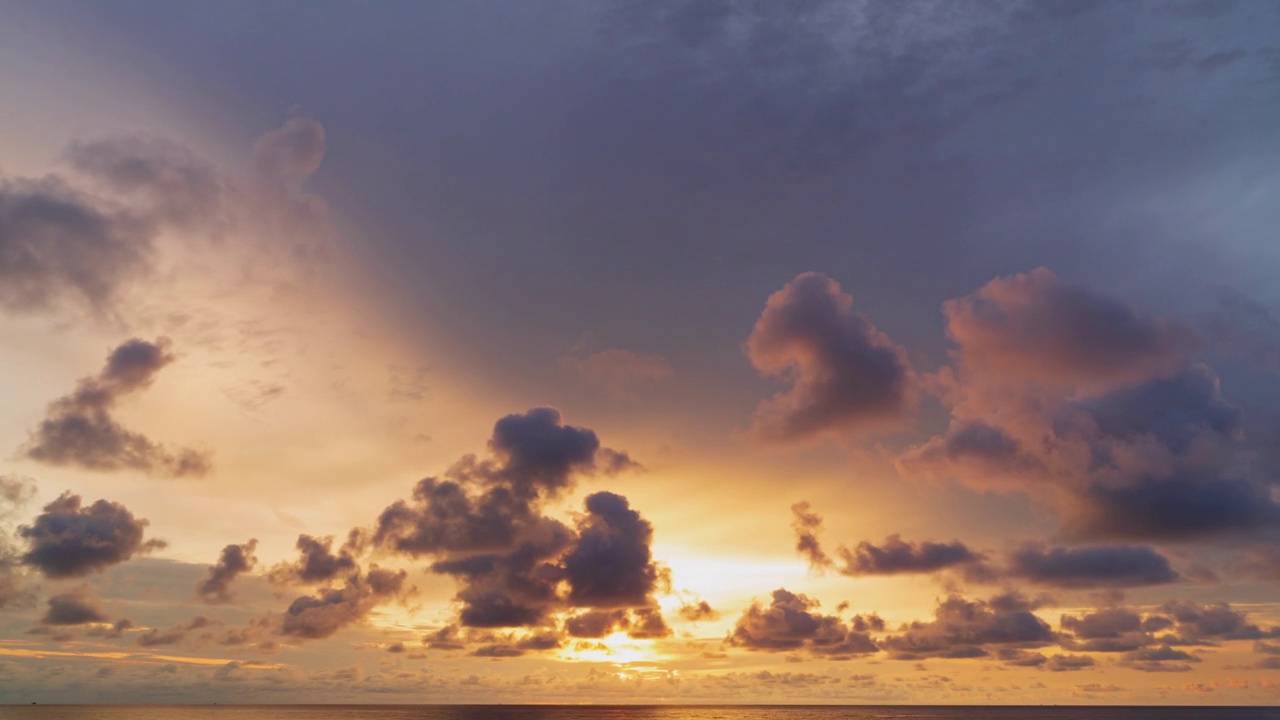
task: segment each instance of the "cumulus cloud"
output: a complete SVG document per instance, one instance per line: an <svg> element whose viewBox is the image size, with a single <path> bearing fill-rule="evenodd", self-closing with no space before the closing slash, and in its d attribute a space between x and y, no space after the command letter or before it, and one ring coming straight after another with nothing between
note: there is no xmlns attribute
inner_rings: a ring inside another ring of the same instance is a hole
<svg viewBox="0 0 1280 720"><path fill-rule="evenodd" d="M1049 625L1033 613L1034 604L1018 595L1001 595L988 600L970 600L953 594L940 603L935 611L935 619L927 622L917 621L904 625L899 634L882 638L881 645L893 659L956 658L986 657L996 648L1035 648L1054 644L1055 636Z"/></svg>
<svg viewBox="0 0 1280 720"><path fill-rule="evenodd" d="M625 497L609 492L598 492L587 497L585 503L586 515L579 521L577 542L562 560L566 580L569 587L568 602L577 607L610 608L643 606L652 602L651 596L659 581L659 571L651 556L652 526L630 507Z"/></svg>
<svg viewBox="0 0 1280 720"><path fill-rule="evenodd" d="M567 618L564 625L565 633L572 638L593 639L603 638L616 632L625 631L629 637L637 639L652 639L668 637L672 632L657 608L641 607L633 609L609 610L592 610Z"/></svg>
<svg viewBox="0 0 1280 720"><path fill-rule="evenodd" d="M1029 493L1058 515L1063 536L1077 542L1179 540L1248 534L1280 523L1280 507L1249 459L1241 411L1223 397L1218 376L1207 366L1189 361L1197 342L1189 330L1174 321L1145 316L1117 301L1062 284L1050 271L1039 269L1028 274L994 280L975 294L946 303L948 330L956 345L954 366L937 374L933 387L952 410L949 430L903 452L896 465L905 476L956 481L977 488Z"/></svg>
<svg viewBox="0 0 1280 720"><path fill-rule="evenodd" d="M334 537L317 538L304 534L299 536L295 545L300 554L298 560L292 563L282 563L272 568L267 577L273 582L280 583L314 584L332 581L336 578L343 577L358 570L356 555L362 538L358 532L353 532L335 554L333 550Z"/></svg>
<svg viewBox="0 0 1280 720"><path fill-rule="evenodd" d="M123 343L111 352L104 367L98 375L82 379L73 393L51 402L45 419L37 426L22 451L27 458L52 465L73 466L98 471L136 470L175 477L204 475L212 468L209 454L186 448L171 450L120 424L111 414L119 399L138 392L150 386L161 369L175 360L166 339L150 342L134 338Z"/></svg>
<svg viewBox="0 0 1280 720"><path fill-rule="evenodd" d="M792 527L796 537L796 551L809 560L811 568L822 570L833 567L843 574L853 576L876 575L890 575L937 572L950 568L959 568L974 577L988 577L993 571L985 565L986 558L983 553L975 552L959 541L947 543L928 541L916 543L904 541L898 534L890 535L881 545L862 540L854 549L841 545L835 553L841 558L838 564L822 549L818 536L822 526L822 517L811 511L807 501L792 505L793 519Z"/></svg>
<svg viewBox="0 0 1280 720"><path fill-rule="evenodd" d="M157 539L144 540L144 531L149 522L136 517L123 505L101 499L84 508L80 496L67 492L44 507L43 513L37 516L31 525L19 527L18 534L27 543L28 549L21 557L22 562L40 571L47 578L58 579L82 576L128 560L136 554L143 554L163 547L167 544Z"/></svg>
<svg viewBox="0 0 1280 720"><path fill-rule="evenodd" d="M43 625L56 626L71 626L95 623L105 623L109 621L99 599L88 586L82 586L74 590L50 597L47 601L48 609L40 621Z"/></svg>
<svg viewBox="0 0 1280 720"><path fill-rule="evenodd" d="M576 609L629 610L628 618L642 618L644 609L656 606L651 594L664 576L651 557L652 527L620 495L604 492L587 496L584 513L573 528L543 514L543 504L569 488L579 477L617 472L637 465L623 453L602 447L593 431L563 424L558 410L537 407L526 413L505 416L495 424L488 459L466 456L445 473L445 479L427 478L417 484L412 501L397 501L383 511L372 536L374 545L414 557L431 556L431 571L454 577L458 584L459 625L469 628L535 627L547 623L551 612Z"/></svg>
<svg viewBox="0 0 1280 720"><path fill-rule="evenodd" d="M241 575L252 570L256 564L257 560L254 554L257 544L257 539L251 539L244 544L229 544L223 548L216 563L211 567L203 580L197 585L196 594L208 604L224 604L230 602L233 598L231 586L235 579Z"/></svg>
<svg viewBox="0 0 1280 720"><path fill-rule="evenodd" d="M915 403L914 376L904 350L853 309L853 297L843 292L835 281L818 273L804 273L769 298L744 347L754 367L763 374L785 378L792 387L759 405L753 420L753 432L763 440L781 442L808 440L829 433L896 428Z"/></svg>
<svg viewBox="0 0 1280 720"><path fill-rule="evenodd" d="M282 635L305 640L326 638L345 627L362 621L379 605L390 600L402 598L406 590L407 571L394 571L373 566L365 575L353 574L342 587L323 589L312 595L301 596L295 599L282 614L275 619L278 623L275 631Z"/></svg>
<svg viewBox="0 0 1280 720"><path fill-rule="evenodd" d="M1064 634L1058 639L1064 648L1080 651L1118 654L1120 664L1145 672L1174 672L1191 670L1190 664L1201 661L1199 657L1179 648L1191 646L1211 647L1230 640L1260 640L1280 636L1280 627L1265 628L1249 621L1246 614L1224 602L1204 604L1175 599L1150 612L1128 607L1108 607L1078 615L1065 615L1060 619Z"/></svg>
<svg viewBox="0 0 1280 720"><path fill-rule="evenodd" d="M878 651L877 644L865 630L867 627L883 631L884 623L877 615L861 619L864 630L859 630L837 616L821 614L815 611L819 605L817 601L802 594L796 594L780 588L774 591L768 607L755 602L738 618L726 641L731 645L750 650L773 652L804 650L817 655L835 657L867 655Z"/></svg>
<svg viewBox="0 0 1280 720"><path fill-rule="evenodd" d="M1175 322L1146 316L1117 301L1060 281L1054 273L1043 267L1030 272L991 280L974 294L944 303L948 334L957 345L966 370L986 375L1091 388L1111 387L1177 369L1197 343L1192 331Z"/></svg>

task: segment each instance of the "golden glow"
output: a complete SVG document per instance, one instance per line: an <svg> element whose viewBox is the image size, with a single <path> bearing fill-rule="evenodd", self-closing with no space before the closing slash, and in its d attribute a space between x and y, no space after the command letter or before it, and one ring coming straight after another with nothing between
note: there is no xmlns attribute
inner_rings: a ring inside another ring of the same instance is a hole
<svg viewBox="0 0 1280 720"><path fill-rule="evenodd" d="M658 660L659 656L652 640L631 638L627 633L619 631L600 639L579 641L562 650L559 657L564 660L579 662L594 662L629 663Z"/></svg>
<svg viewBox="0 0 1280 720"><path fill-rule="evenodd" d="M223 666L233 661L229 659L191 657L151 654L147 653L86 651L82 652L63 651L7 646L0 646L0 656L35 658L59 657L105 659L139 663L172 662L210 666ZM253 662L241 664L244 669L281 669L285 665Z"/></svg>

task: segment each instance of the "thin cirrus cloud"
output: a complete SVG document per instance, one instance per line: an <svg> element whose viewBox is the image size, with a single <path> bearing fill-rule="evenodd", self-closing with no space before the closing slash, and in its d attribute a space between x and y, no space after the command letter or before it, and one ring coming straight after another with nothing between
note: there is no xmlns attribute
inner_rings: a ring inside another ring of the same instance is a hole
<svg viewBox="0 0 1280 720"><path fill-rule="evenodd" d="M111 352L103 369L95 376L83 378L72 393L53 401L49 406L46 417L36 428L22 451L27 458L51 465L74 466L95 471L108 472L131 470L171 477L206 475L212 468L210 453L187 448L170 449L122 425L112 414L121 398L138 393L151 385L159 371L176 359L166 339L150 342L135 338L123 343Z"/></svg>

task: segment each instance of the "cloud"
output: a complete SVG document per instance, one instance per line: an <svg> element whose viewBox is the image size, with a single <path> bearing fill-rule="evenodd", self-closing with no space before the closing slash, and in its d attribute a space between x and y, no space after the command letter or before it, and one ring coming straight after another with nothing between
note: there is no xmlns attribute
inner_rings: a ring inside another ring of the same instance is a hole
<svg viewBox="0 0 1280 720"><path fill-rule="evenodd" d="M295 544L300 556L296 562L279 564L271 569L268 578L273 582L284 584L292 583L305 584L323 583L359 571L356 556L361 538L360 532L353 532L335 554L332 549L334 537L317 538L304 534L300 535Z"/></svg>
<svg viewBox="0 0 1280 720"><path fill-rule="evenodd" d="M0 180L0 305L11 312L32 313L76 307L97 315L110 313L119 302L126 284L150 275L154 226L143 217L112 207L84 193L76 191L55 177L38 180Z"/></svg>
<svg viewBox="0 0 1280 720"><path fill-rule="evenodd" d="M82 586L72 591L50 597L47 601L48 610L39 622L48 626L69 626L110 622L99 600L88 586Z"/></svg>
<svg viewBox="0 0 1280 720"><path fill-rule="evenodd" d="M175 359L164 337L154 343L134 338L123 343L111 352L103 369L98 375L81 379L74 392L50 403L46 418L37 426L22 451L27 458L55 466L72 466L98 471L136 470L175 477L204 475L212 468L209 454L186 448L172 451L140 434L125 428L111 416L118 399L149 387L160 370Z"/></svg>
<svg viewBox="0 0 1280 720"><path fill-rule="evenodd" d="M948 334L959 347L959 355L966 371L993 377L1098 389L1121 385L1178 369L1197 342L1190 330L1175 322L1148 317L1119 302L1061 282L1050 270L1040 267L1028 273L993 279L972 295L947 301L944 305Z"/></svg>
<svg viewBox="0 0 1280 720"><path fill-rule="evenodd" d="M1050 672L1064 672L1077 671L1096 666L1096 664L1093 658L1089 656L1055 654L1049 658L1048 662L1043 667Z"/></svg>
<svg viewBox="0 0 1280 720"><path fill-rule="evenodd" d="M1120 665L1143 672L1186 672L1192 669L1189 663L1200 663L1201 659L1185 651L1174 649L1165 644L1157 647L1145 648L1125 653L1119 662Z"/></svg>
<svg viewBox="0 0 1280 720"><path fill-rule="evenodd" d="M633 398L651 389L674 374L674 369L669 360L658 354L640 354L620 348L611 348L580 357L573 355L564 355L556 361L559 366L574 375L588 388L614 397L626 399Z"/></svg>
<svg viewBox="0 0 1280 720"><path fill-rule="evenodd" d="M564 425L558 410L548 407L538 407L521 414L506 415L495 423L489 447L501 464L476 466L477 473L488 481L508 484L515 493L522 497L532 497L540 493L552 496L569 487L576 475L596 473L611 474L636 467L636 463L624 454L601 446L595 433L588 429Z"/></svg>
<svg viewBox="0 0 1280 720"><path fill-rule="evenodd" d="M888 537L881 546L864 541L859 543L855 549L840 548L843 563L839 570L845 575L888 575L933 572L956 566L982 562L984 558L982 554L974 552L958 541L947 543L929 542L911 543L904 541L896 534Z"/></svg>
<svg viewBox="0 0 1280 720"><path fill-rule="evenodd" d="M288 188L296 189L318 169L327 151L326 133L324 128L317 120L296 113L279 128L265 133L256 140L253 149L253 159L258 172L265 177L275 181Z"/></svg>
<svg viewBox="0 0 1280 720"><path fill-rule="evenodd" d="M853 297L843 292L835 281L818 273L804 273L769 298L744 348L755 369L766 375L782 377L791 383L791 388L762 403L756 410L752 431L759 439L776 442L804 441L826 434L897 428L915 401L914 376L904 350L853 309Z"/></svg>
<svg viewBox="0 0 1280 720"><path fill-rule="evenodd" d="M37 489L34 479L18 475L0 475L0 519L7 518L25 506L36 494Z"/></svg>
<svg viewBox="0 0 1280 720"><path fill-rule="evenodd" d="M165 629L151 628L137 636L135 643L143 647L153 647L179 644L185 641L188 635L192 631L208 627L216 622L204 616L198 616L187 622L180 623Z"/></svg>
<svg viewBox="0 0 1280 720"><path fill-rule="evenodd" d="M1167 479L1145 479L1126 487L1091 486L1075 499L1064 527L1065 534L1075 539L1149 539L1182 540L1247 531L1275 525L1280 521L1280 507L1265 487L1243 479L1224 479L1189 476L1177 476Z"/></svg>
<svg viewBox="0 0 1280 720"><path fill-rule="evenodd" d="M142 554L164 547L166 543L155 539L143 541L144 530L148 523L145 519L136 519L124 505L101 499L83 508L80 496L67 492L47 505L31 525L19 527L18 534L29 546L21 558L22 562L37 569L51 580L82 576L128 560L136 554Z"/></svg>
<svg viewBox="0 0 1280 720"><path fill-rule="evenodd" d="M1176 648L1180 646L1213 646L1228 640L1259 640L1280 636L1280 627L1265 629L1248 621L1246 614L1225 603L1200 604L1183 600L1168 601L1154 612L1142 613L1135 608L1111 607L1079 615L1064 615L1060 622L1064 633L1060 638L1060 644L1067 649L1105 653L1122 653L1120 663L1146 672L1183 671L1190 669L1187 663L1200 662L1198 658Z"/></svg>
<svg viewBox="0 0 1280 720"><path fill-rule="evenodd" d="M1054 644L1055 638L1050 626L1032 612L1033 604L1018 595L997 596L988 601L967 599L953 595L939 603L935 611L935 620L927 622L917 621L904 625L900 633L883 638L880 643L893 659L914 660L934 657L945 658L987 657L995 647L1034 648Z"/></svg>
<svg viewBox="0 0 1280 720"><path fill-rule="evenodd" d="M131 200L139 213L152 220L188 229L223 230L233 221L226 215L231 209L227 207L233 188L228 179L211 163L181 144L159 137L133 136L72 143L66 155L75 169L96 182L112 195Z"/></svg>
<svg viewBox="0 0 1280 720"><path fill-rule="evenodd" d="M223 548L216 563L210 567L206 577L196 586L196 592L207 604L225 604L233 600L230 586L237 577L252 570L256 564L257 560L254 554L257 544L257 539L251 539L243 544L229 544Z"/></svg>
<svg viewBox="0 0 1280 720"><path fill-rule="evenodd" d="M1081 548L1049 548L1029 546L1011 552L1007 558L1007 575L1041 585L1064 588L1131 587L1165 584L1177 581L1181 578L1171 567L1167 559L1149 546L1104 546Z"/></svg>
<svg viewBox="0 0 1280 720"><path fill-rule="evenodd" d="M853 550L841 545L836 552L842 561L838 564L823 551L817 536L822 526L822 517L810 510L807 501L792 505L793 518L792 527L797 539L796 551L808 559L812 569L823 570L834 567L842 574L851 576L888 575L935 572L951 568L961 568L970 576L986 578L994 571L985 565L985 555L971 550L959 541L944 543L929 541L914 543L903 541L899 535L890 535L880 546L863 540Z"/></svg>
<svg viewBox="0 0 1280 720"><path fill-rule="evenodd" d="M659 581L660 573L651 556L652 526L630 507L625 497L609 492L598 492L585 498L586 515L579 521L577 541L562 560L565 577L569 587L568 602L577 607L607 608L636 607L653 604L652 595Z"/></svg>
<svg viewBox="0 0 1280 720"><path fill-rule="evenodd" d="M636 639L656 639L671 636L671 630L656 607L642 607L640 608L603 611L593 610L570 617L565 620L564 629L567 635L574 638L593 639L602 638L620 631L626 631L629 637Z"/></svg>
<svg viewBox="0 0 1280 720"><path fill-rule="evenodd" d="M315 594L296 598L282 614L275 619L279 622L277 632L282 635L305 640L327 638L343 628L361 621L374 609L384 602L401 597L406 592L405 583L408 574L404 570L394 571L372 566L366 575L352 575L342 587L322 589Z"/></svg>
<svg viewBox="0 0 1280 720"><path fill-rule="evenodd" d="M796 537L796 551L808 560L810 568L821 571L833 566L833 561L822 549L818 535L822 526L822 517L816 513L810 511L810 505L807 500L791 505L793 516L792 527Z"/></svg>
<svg viewBox="0 0 1280 720"><path fill-rule="evenodd" d="M856 630L838 617L813 612L818 606L817 600L779 588L774 591L768 608L754 602L736 622L727 639L730 645L750 650L773 652L804 650L817 655L839 657L866 655L877 652L877 645L867 632ZM883 629L883 622L876 615L862 621L877 629Z"/></svg>
<svg viewBox="0 0 1280 720"><path fill-rule="evenodd" d="M695 622L715 620L720 617L720 613L713 608L706 600L698 600L698 602L682 604L679 611L680 616L684 619L691 622Z"/></svg>
<svg viewBox="0 0 1280 720"><path fill-rule="evenodd" d="M1280 523L1280 503L1271 497L1265 477L1251 477L1253 448L1246 442L1242 411L1223 398L1218 377L1209 367L1188 360L1197 343L1188 330L1171 320L1147 317L1114 300L1063 285L1043 267L1029 274L994 280L976 294L947 303L949 333L958 346L953 355L955 365L934 375L931 386L952 411L948 431L906 450L896 459L897 468L905 476L956 481L978 489L1025 492L1058 516L1062 536L1077 542L1184 540L1234 535L1240 538Z"/></svg>
<svg viewBox="0 0 1280 720"><path fill-rule="evenodd" d="M447 479L427 478L416 485L412 502L397 501L383 511L371 539L376 546L415 557L432 556L431 572L453 576L458 583L459 623L468 628L534 627L545 623L552 611L585 608L633 610L632 618L653 605L652 592L663 576L650 554L652 528L620 495L604 492L587 496L585 513L574 528L542 514L542 504L571 487L578 477L601 473L609 474L637 466L626 454L602 447L593 431L562 424L559 412L551 408L536 408L526 413L509 415L496 422L489 444L491 458L465 457L444 473Z"/></svg>

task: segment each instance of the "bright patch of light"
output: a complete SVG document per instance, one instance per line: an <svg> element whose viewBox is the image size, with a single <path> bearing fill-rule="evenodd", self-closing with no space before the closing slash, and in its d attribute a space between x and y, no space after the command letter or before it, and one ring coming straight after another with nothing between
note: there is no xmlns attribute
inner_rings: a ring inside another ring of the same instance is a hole
<svg viewBox="0 0 1280 720"><path fill-rule="evenodd" d="M603 638L586 640L573 643L561 650L560 657L568 661L587 662L633 663L658 659L652 640L631 638L624 632L616 632Z"/></svg>

